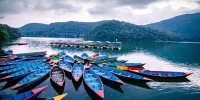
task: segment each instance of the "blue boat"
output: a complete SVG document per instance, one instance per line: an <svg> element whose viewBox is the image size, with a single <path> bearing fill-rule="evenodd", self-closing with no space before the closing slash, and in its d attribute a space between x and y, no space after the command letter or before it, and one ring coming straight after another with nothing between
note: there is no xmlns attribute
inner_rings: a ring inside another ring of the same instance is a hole
<svg viewBox="0 0 200 100"><path fill-rule="evenodd" d="M84 63L84 59L79 56L75 55L74 56L74 60L76 60L76 61Z"/></svg>
<svg viewBox="0 0 200 100"><path fill-rule="evenodd" d="M142 81L147 81L145 82L151 81L151 79L147 78L146 77L131 73L131 72L124 71L116 69L117 68L108 67L104 65L101 67L108 71L118 76L123 78L135 80Z"/></svg>
<svg viewBox="0 0 200 100"><path fill-rule="evenodd" d="M84 68L84 67L81 63L77 63L73 65L72 70L72 75L75 81L78 82L82 76Z"/></svg>
<svg viewBox="0 0 200 100"><path fill-rule="evenodd" d="M10 78L14 79L25 76L36 71L38 69L43 67L44 66L46 65L44 64L40 63L42 64L38 64L34 66L28 67L27 66L24 70L18 71L10 75L6 76L2 78L0 78L0 82L2 80L12 79Z"/></svg>
<svg viewBox="0 0 200 100"><path fill-rule="evenodd" d="M75 62L74 58L70 57L72 56L67 55L65 56L64 56L62 60L61 59L60 63L64 62L68 62L72 64Z"/></svg>
<svg viewBox="0 0 200 100"><path fill-rule="evenodd" d="M40 62L23 63L18 65L7 66L2 68L12 68L8 70L5 70L6 71L0 72L0 76L2 76L2 75L8 75L8 74L14 73L24 69L26 69L33 66L32 66L41 65L42 63ZM44 63L43 64L44 64Z"/></svg>
<svg viewBox="0 0 200 100"><path fill-rule="evenodd" d="M46 55L46 52L48 51L43 51L39 52L34 52L26 53L14 54L19 58L32 57L38 57Z"/></svg>
<svg viewBox="0 0 200 100"><path fill-rule="evenodd" d="M143 70L133 70L132 72L136 73L143 76L153 78L178 78L185 77L192 74L191 72L178 72L164 71L157 71Z"/></svg>
<svg viewBox="0 0 200 100"><path fill-rule="evenodd" d="M89 59L90 58L88 54L87 53L83 53L81 56L81 58L85 59Z"/></svg>
<svg viewBox="0 0 200 100"><path fill-rule="evenodd" d="M100 97L103 98L104 98L104 91L103 84L99 76L93 71L89 68L85 68L83 76L84 81L89 88Z"/></svg>
<svg viewBox="0 0 200 100"><path fill-rule="evenodd" d="M53 67L50 72L50 76L49 74L51 80L57 85L61 87L62 86L64 85L65 79L64 80L65 76L64 72L61 68L57 67Z"/></svg>
<svg viewBox="0 0 200 100"><path fill-rule="evenodd" d="M16 67L18 66L14 65L10 65L8 66L0 67L0 70L1 72L4 71L15 68Z"/></svg>
<svg viewBox="0 0 200 100"><path fill-rule="evenodd" d="M145 65L145 63L109 63L106 65L112 65L121 66L134 67L141 67Z"/></svg>
<svg viewBox="0 0 200 100"><path fill-rule="evenodd" d="M65 70L66 71L71 73L72 67L70 63L66 62L61 62L63 63L59 63L59 67Z"/></svg>
<svg viewBox="0 0 200 100"><path fill-rule="evenodd" d="M0 66L4 66L15 65L19 65L25 63L27 63L39 61L43 61L47 59L46 57L37 57L37 58L36 60L34 56L34 59L30 58L22 59L18 60L14 60L6 62L4 62L0 63Z"/></svg>
<svg viewBox="0 0 200 100"><path fill-rule="evenodd" d="M101 55L103 56L98 56L94 58L90 59L93 61L95 61L107 59L110 57L106 55Z"/></svg>
<svg viewBox="0 0 200 100"><path fill-rule="evenodd" d="M35 89L22 93L16 95L11 97L1 99L4 100L30 100L35 98L43 91L44 91L45 88L47 88L47 86L45 86Z"/></svg>
<svg viewBox="0 0 200 100"><path fill-rule="evenodd" d="M92 65L91 68L95 73L101 77L116 83L120 84L124 84L124 82L114 75L108 71L106 71L106 70L94 65Z"/></svg>
<svg viewBox="0 0 200 100"><path fill-rule="evenodd" d="M44 66L46 67L41 67L43 68L39 69L36 71L27 76L11 88L13 89L17 89L23 86L25 86L29 84L33 83L39 80L40 79L44 78L47 74L48 76L48 72L49 73L51 69L50 66Z"/></svg>

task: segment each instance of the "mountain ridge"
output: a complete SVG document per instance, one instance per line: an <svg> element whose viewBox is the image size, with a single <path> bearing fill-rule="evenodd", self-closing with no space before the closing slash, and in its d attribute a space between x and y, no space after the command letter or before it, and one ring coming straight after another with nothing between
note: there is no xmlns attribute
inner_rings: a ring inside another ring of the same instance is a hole
<svg viewBox="0 0 200 100"><path fill-rule="evenodd" d="M189 14L185 14L178 16L168 19L158 22L145 25L147 27L148 27L161 30L165 31L172 32L179 34L182 38L182 40L196 41L200 41L200 11L199 13Z"/></svg>

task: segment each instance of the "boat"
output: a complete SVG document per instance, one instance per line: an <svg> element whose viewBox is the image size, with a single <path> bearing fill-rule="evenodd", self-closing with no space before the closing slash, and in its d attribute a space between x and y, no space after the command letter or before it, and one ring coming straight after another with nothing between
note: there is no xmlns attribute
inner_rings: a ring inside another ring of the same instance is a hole
<svg viewBox="0 0 200 100"><path fill-rule="evenodd" d="M70 63L66 62L61 62L63 63L59 63L59 67L65 70L66 71L71 73L72 67Z"/></svg>
<svg viewBox="0 0 200 100"><path fill-rule="evenodd" d="M141 67L145 65L145 63L109 63L107 64L120 66L135 67Z"/></svg>
<svg viewBox="0 0 200 100"><path fill-rule="evenodd" d="M112 49L120 50L122 46L122 42L112 42L112 46L111 44Z"/></svg>
<svg viewBox="0 0 200 100"><path fill-rule="evenodd" d="M83 66L81 63L77 63L73 65L72 70L72 75L75 81L78 82L82 76L84 67Z"/></svg>
<svg viewBox="0 0 200 100"><path fill-rule="evenodd" d="M21 43L8 43L8 45L27 45L28 43L23 42Z"/></svg>
<svg viewBox="0 0 200 100"><path fill-rule="evenodd" d="M132 66L133 64L128 65L130 64L128 63L109 63L105 64L109 67L111 67L116 68L120 70L124 70L128 71L131 70L141 70L145 69L141 66ZM130 67L130 65L131 65L131 66Z"/></svg>
<svg viewBox="0 0 200 100"><path fill-rule="evenodd" d="M34 57L37 57L46 55L47 51L42 51L38 52L34 52L24 53L14 54L19 57L20 56Z"/></svg>
<svg viewBox="0 0 200 100"><path fill-rule="evenodd" d="M165 71L157 71L143 70L132 70L130 71L140 75L147 77L154 78L178 78L185 77L192 74L191 72L179 72Z"/></svg>
<svg viewBox="0 0 200 100"><path fill-rule="evenodd" d="M90 58L94 58L99 56L98 52L97 54L95 54L89 57Z"/></svg>
<svg viewBox="0 0 200 100"><path fill-rule="evenodd" d="M51 98L46 99L48 100L61 100L68 94L66 93L62 94Z"/></svg>
<svg viewBox="0 0 200 100"><path fill-rule="evenodd" d="M35 58L34 56L34 59L30 58L24 59L14 60L6 62L2 62L1 61L0 66L5 66L14 65L18 65L23 63L27 63L39 61L44 61L48 58L44 57L37 57Z"/></svg>
<svg viewBox="0 0 200 100"><path fill-rule="evenodd" d="M10 66L6 66L0 67L0 72L6 71L7 70L12 69L16 67L16 65L8 65Z"/></svg>
<svg viewBox="0 0 200 100"><path fill-rule="evenodd" d="M22 63L18 65L14 65L2 67L0 69L3 68L4 68L5 71L1 72L0 71L0 76L4 75L8 75L13 73L18 72L18 71L27 69L33 66L36 66L42 62L32 62L30 63ZM12 69L5 70L5 68L10 68ZM43 64L44 64L44 63L43 62ZM11 68L11 66L12 66L12 67Z"/></svg>
<svg viewBox="0 0 200 100"><path fill-rule="evenodd" d="M60 59L60 63L64 62L68 62L72 64L75 62L74 58L70 57L72 56L67 55L63 57L61 61Z"/></svg>
<svg viewBox="0 0 200 100"><path fill-rule="evenodd" d="M95 73L101 77L116 83L120 84L124 84L124 82L114 75L108 71L106 71L106 70L94 65L92 65L91 68Z"/></svg>
<svg viewBox="0 0 200 100"><path fill-rule="evenodd" d="M50 66L44 66L46 67L41 67L43 68L39 69L36 71L27 76L20 81L15 85L10 88L15 89L17 89L23 86L25 86L29 84L33 83L39 80L40 79L44 78L47 74L48 76L49 71L51 70Z"/></svg>
<svg viewBox="0 0 200 100"><path fill-rule="evenodd" d="M3 62L5 62L13 60L17 58L17 56L15 55L9 55L5 57L1 57L0 59L0 63Z"/></svg>
<svg viewBox="0 0 200 100"><path fill-rule="evenodd" d="M45 89L49 86L45 86L38 88L22 93L21 93L11 97L4 98L1 100L30 100L36 98L43 90L44 92L44 88Z"/></svg>
<svg viewBox="0 0 200 100"><path fill-rule="evenodd" d="M105 66L104 64L102 67L102 68L118 76L123 78L135 80L149 82L147 81L151 81L152 80L143 76L138 75L130 72L119 70L115 68Z"/></svg>
<svg viewBox="0 0 200 100"><path fill-rule="evenodd" d="M83 53L81 56L81 58L85 59L89 59L89 55L87 53Z"/></svg>
<svg viewBox="0 0 200 100"><path fill-rule="evenodd" d="M97 64L106 63L112 62L116 62L117 61L117 57L111 57L109 58L96 60L92 61Z"/></svg>
<svg viewBox="0 0 200 100"><path fill-rule="evenodd" d="M129 60L115 60L117 61L112 61L109 63L115 63L113 62L121 63L125 63Z"/></svg>
<svg viewBox="0 0 200 100"><path fill-rule="evenodd" d="M75 55L74 56L74 60L76 60L76 61L84 63L84 59L79 56Z"/></svg>
<svg viewBox="0 0 200 100"><path fill-rule="evenodd" d="M55 63L56 64L60 61L60 57L58 53L54 54L51 58L50 63Z"/></svg>
<svg viewBox="0 0 200 100"><path fill-rule="evenodd" d="M103 56L98 56L94 58L90 59L93 61L95 61L107 59L110 57L106 55L101 55Z"/></svg>
<svg viewBox="0 0 200 100"><path fill-rule="evenodd" d="M99 96L99 97L104 98L104 91L103 84L99 76L93 71L89 68L85 68L84 70L83 79L87 86L95 93Z"/></svg>
<svg viewBox="0 0 200 100"><path fill-rule="evenodd" d="M65 73L64 72L61 68L57 67L53 67L50 72L50 79L56 84L61 87L62 86L64 85L65 79L64 81Z"/></svg>
<svg viewBox="0 0 200 100"><path fill-rule="evenodd" d="M39 69L45 66L45 65L39 62L40 63L36 63L38 64L30 67L25 67L25 69L23 70L18 71L13 73L13 74L0 78L0 81L4 80L13 79L20 77L22 77L34 72L38 69Z"/></svg>

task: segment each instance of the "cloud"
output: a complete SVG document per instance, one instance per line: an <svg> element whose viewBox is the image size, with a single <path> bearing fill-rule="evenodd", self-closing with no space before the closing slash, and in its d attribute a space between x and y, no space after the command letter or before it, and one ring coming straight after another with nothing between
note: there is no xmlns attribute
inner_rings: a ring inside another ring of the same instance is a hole
<svg viewBox="0 0 200 100"><path fill-rule="evenodd" d="M0 7L0 12L1 16L3 14L12 14L24 12L40 11L44 11L42 12L49 11L59 11L61 10L65 12L78 12L80 8L75 6L71 3L67 1L63 0L1 0Z"/></svg>
<svg viewBox="0 0 200 100"><path fill-rule="evenodd" d="M4 18L0 20L0 24L1 23L7 24L11 26L18 27L22 26L28 23L43 23L48 24L53 22L57 22L76 21L91 22L103 20L110 20L114 19L128 22L141 25L156 22L180 15L190 13L200 12L200 0L0 0L0 16L3 16Z"/></svg>

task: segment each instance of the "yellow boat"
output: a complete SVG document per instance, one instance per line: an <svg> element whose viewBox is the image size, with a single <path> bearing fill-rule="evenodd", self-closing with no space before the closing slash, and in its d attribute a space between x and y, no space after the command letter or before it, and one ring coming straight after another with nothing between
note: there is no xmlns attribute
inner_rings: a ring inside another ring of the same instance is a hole
<svg viewBox="0 0 200 100"><path fill-rule="evenodd" d="M61 100L68 94L66 93L59 95L54 97L50 99L47 100Z"/></svg>
<svg viewBox="0 0 200 100"><path fill-rule="evenodd" d="M128 67L126 66L117 66L116 68L120 70L128 70Z"/></svg>
<svg viewBox="0 0 200 100"><path fill-rule="evenodd" d="M57 53L53 55L50 61L52 63L58 63L60 61L60 57L59 57L58 53Z"/></svg>

